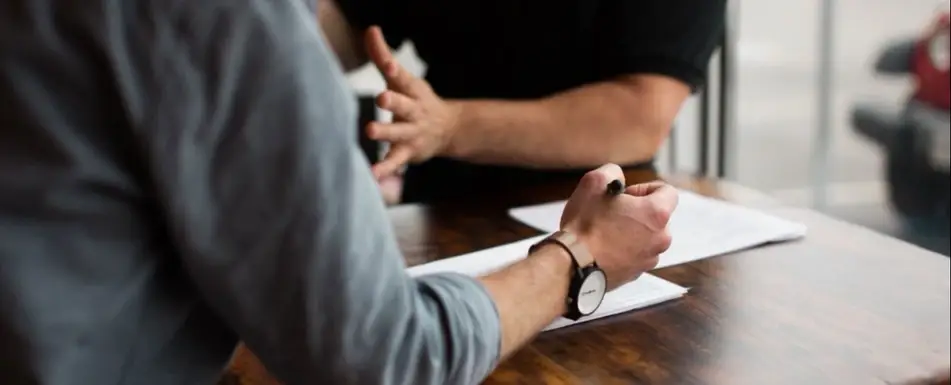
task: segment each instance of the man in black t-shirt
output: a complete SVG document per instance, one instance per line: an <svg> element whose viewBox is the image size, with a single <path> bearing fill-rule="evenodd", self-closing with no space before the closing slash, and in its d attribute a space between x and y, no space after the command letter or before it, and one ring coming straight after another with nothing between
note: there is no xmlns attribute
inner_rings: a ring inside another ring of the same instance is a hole
<svg viewBox="0 0 951 385"><path fill-rule="evenodd" d="M391 176L407 164L402 198L405 203L476 199L487 194L502 194L515 184L535 183L609 162L625 165L649 164L661 146L686 98L704 81L708 61L722 34L726 0L487 0L463 2L424 0L320 0L318 4L322 28L348 71L371 59L387 81L387 90L378 96L378 106L394 113L394 123L372 122L366 129L371 138L391 143L391 150L373 169L378 178ZM389 48L398 46L410 39L428 68L424 80L410 74L394 60Z"/></svg>

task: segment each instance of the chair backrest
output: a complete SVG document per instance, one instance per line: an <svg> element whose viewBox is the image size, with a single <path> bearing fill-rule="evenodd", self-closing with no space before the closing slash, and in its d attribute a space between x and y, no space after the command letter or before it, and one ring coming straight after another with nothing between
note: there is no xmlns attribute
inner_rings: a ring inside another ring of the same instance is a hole
<svg viewBox="0 0 951 385"><path fill-rule="evenodd" d="M711 67L717 68L716 72L710 71L700 95L698 134L698 153L699 161L697 175L721 178L726 177L730 159L733 154L731 147L735 130L736 58L736 29L738 6L738 1L728 1L724 32L721 38L716 63L711 62ZM711 148L710 141L711 135L715 135L716 141L713 149L715 162L711 170ZM715 124L711 129L711 103L716 111ZM676 162L672 161L672 168L676 168ZM716 97L713 101L714 91Z"/></svg>

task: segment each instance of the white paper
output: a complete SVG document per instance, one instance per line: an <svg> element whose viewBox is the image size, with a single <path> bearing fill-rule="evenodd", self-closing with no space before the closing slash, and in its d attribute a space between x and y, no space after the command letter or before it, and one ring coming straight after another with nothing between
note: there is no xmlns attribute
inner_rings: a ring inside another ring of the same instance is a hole
<svg viewBox="0 0 951 385"><path fill-rule="evenodd" d="M560 318L545 328L544 331L552 330L657 304L681 297L688 291L684 288L650 274L644 274L638 279L607 293L600 307L590 316L574 321ZM441 272L457 272L473 276L487 274L509 265L525 257L529 247L545 237L544 235L504 245L408 268L409 275L416 276Z"/></svg>
<svg viewBox="0 0 951 385"><path fill-rule="evenodd" d="M770 243L794 240L806 235L806 226L801 224L738 205L706 197L687 191L680 191L678 207L671 216L668 228L672 237L671 247L661 255L657 268L671 266L711 257ZM547 232L553 232L558 230L565 201L561 201L512 209L509 213L514 218L528 225Z"/></svg>

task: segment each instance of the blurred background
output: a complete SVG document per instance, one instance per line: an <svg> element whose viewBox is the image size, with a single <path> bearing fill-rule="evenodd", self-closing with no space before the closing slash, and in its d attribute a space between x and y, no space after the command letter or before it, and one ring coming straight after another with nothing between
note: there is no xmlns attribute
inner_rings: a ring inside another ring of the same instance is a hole
<svg viewBox="0 0 951 385"><path fill-rule="evenodd" d="M896 208L886 167L889 151L868 137L858 133L851 119L854 109L874 105L876 109L901 111L917 85L912 77L876 74L875 63L890 44L920 37L947 6L947 1L925 0L831 0L827 1L730 0L733 4L730 22L732 33L731 93L727 133L725 178L768 193L785 203L815 208L846 221L898 237L948 256L951 251L947 213L947 200L938 203L924 202L937 194L948 195L932 183L916 183L916 188L928 190L901 194L916 207L924 205L939 215L922 219ZM699 172L699 97L695 97L684 107L669 145L658 158L658 167L665 172ZM384 90L384 82L373 68L365 68L349 77L355 88L370 95ZM411 44L402 48L397 56L412 71L420 75L426 67L415 56ZM831 16L831 50L825 58L821 54L823 12ZM711 66L711 78L718 83L718 57ZM938 150L948 154L948 142L938 142ZM827 77L821 77L824 59L828 66ZM943 120L944 136L950 130ZM712 104L721 102L712 94ZM946 76L942 88L948 90ZM913 171L891 172L905 175ZM711 160L718 155L714 149Z"/></svg>

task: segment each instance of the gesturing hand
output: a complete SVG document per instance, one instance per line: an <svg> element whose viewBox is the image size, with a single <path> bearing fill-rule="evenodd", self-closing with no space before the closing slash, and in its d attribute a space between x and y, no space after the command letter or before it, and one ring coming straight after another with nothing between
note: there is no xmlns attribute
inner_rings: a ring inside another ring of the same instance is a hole
<svg viewBox="0 0 951 385"><path fill-rule="evenodd" d="M641 274L655 267L658 262L658 256L670 246L671 238L667 230L668 221L678 202L678 192L671 186L659 181L629 186L621 196L606 196L606 185L614 179L625 180L620 166L609 164L588 173L583 177L567 203L561 218L561 229L576 234L583 241L607 276L609 290L635 279Z"/></svg>
<svg viewBox="0 0 951 385"><path fill-rule="evenodd" d="M411 74L396 61L386 42L379 27L373 26L366 31L365 46L371 59L386 81L387 89L376 98L378 106L393 113L393 123L371 122L366 129L368 137L375 140L390 142L390 149L385 158L373 166L374 175L379 179L393 174L409 162L421 162L439 154L448 144L455 128L458 117L458 110L435 94L428 82Z"/></svg>

